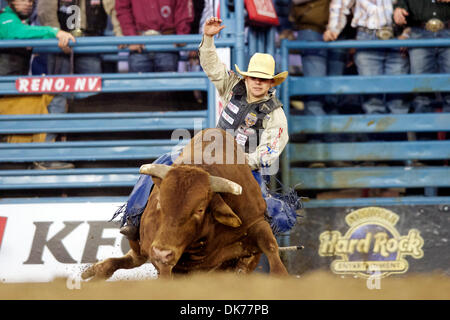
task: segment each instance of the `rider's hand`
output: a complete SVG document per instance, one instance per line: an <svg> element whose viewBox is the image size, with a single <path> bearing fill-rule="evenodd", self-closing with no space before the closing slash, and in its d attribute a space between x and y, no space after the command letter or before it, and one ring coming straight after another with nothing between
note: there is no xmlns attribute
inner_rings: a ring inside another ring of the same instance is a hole
<svg viewBox="0 0 450 320"><path fill-rule="evenodd" d="M213 37L214 36L220 32L221 30L225 28L225 26L221 25L222 21L222 20L216 17L212 17L208 19L207 19L204 25L204 29L203 33L207 36Z"/></svg>

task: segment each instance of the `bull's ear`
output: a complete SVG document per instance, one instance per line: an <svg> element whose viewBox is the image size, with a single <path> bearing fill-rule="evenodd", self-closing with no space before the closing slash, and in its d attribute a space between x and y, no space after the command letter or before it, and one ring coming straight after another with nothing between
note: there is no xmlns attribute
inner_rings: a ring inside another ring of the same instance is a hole
<svg viewBox="0 0 450 320"><path fill-rule="evenodd" d="M219 222L225 225L232 227L239 227L242 223L241 219L235 214L231 208L227 205L223 199L219 194L215 194L212 199L210 203L210 207L214 218Z"/></svg>

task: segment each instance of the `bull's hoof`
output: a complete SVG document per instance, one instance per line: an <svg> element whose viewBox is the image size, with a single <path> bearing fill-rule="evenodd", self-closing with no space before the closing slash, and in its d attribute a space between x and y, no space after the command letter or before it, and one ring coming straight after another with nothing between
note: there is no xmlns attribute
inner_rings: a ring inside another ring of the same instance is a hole
<svg viewBox="0 0 450 320"><path fill-rule="evenodd" d="M95 276L94 266L91 266L81 274L81 278L84 280L87 280Z"/></svg>
<svg viewBox="0 0 450 320"><path fill-rule="evenodd" d="M81 278L84 280L89 280L87 279L96 280L105 280L109 278L113 274L110 272L108 272L108 267L107 269L104 263L105 262L99 262L91 266L81 274Z"/></svg>

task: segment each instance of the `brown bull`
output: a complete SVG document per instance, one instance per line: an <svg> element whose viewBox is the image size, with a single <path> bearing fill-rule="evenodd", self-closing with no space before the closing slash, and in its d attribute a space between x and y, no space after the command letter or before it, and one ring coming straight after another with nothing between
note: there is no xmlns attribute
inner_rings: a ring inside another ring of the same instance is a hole
<svg viewBox="0 0 450 320"><path fill-rule="evenodd" d="M244 151L236 143L232 136L219 129L206 129L197 134L184 149L172 166L157 164L142 165L140 172L151 175L155 184L141 219L140 230L140 241L130 241L131 250L122 258L110 258L93 265L82 274L82 278L109 278L117 269L138 267L149 260L155 267L161 276L169 276L173 273L188 273L194 271L233 270L239 272L250 272L254 270L262 253L267 256L271 273L280 274L288 274L279 256L278 246L269 224L264 218L266 206L259 186L253 176L250 168L246 163Z"/></svg>

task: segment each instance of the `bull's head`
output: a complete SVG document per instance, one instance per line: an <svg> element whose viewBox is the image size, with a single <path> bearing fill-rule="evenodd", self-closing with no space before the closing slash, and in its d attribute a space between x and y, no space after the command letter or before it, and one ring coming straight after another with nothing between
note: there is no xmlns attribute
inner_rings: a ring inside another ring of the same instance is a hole
<svg viewBox="0 0 450 320"><path fill-rule="evenodd" d="M147 164L140 167L140 173L161 179L157 185L159 189L159 197L156 206L156 213L159 217L159 225L149 251L150 257L160 266L171 269L177 262L186 247L194 242L199 236L206 222L211 220L207 215L211 214L213 219L222 224L232 227L239 227L242 221L224 201L219 193L230 193L239 196L242 192L242 187L237 183L221 177L212 176L201 168L190 166L179 166L173 167L160 164Z"/></svg>

